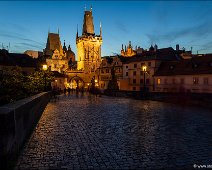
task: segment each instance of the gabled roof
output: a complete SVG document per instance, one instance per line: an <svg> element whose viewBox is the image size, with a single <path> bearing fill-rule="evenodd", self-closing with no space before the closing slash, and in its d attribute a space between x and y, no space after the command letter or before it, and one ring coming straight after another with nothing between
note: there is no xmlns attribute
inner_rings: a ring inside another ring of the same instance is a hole
<svg viewBox="0 0 212 170"><path fill-rule="evenodd" d="M138 55L136 55L132 57L129 58L131 59L127 61L126 64L133 62L147 61L152 60L170 61L174 61L182 59L181 58L177 53L172 47L168 47L170 48L165 48L159 49L155 51L145 51L142 53Z"/></svg>
<svg viewBox="0 0 212 170"><path fill-rule="evenodd" d="M206 74L212 74L212 55L206 55L204 56L198 57L194 57L191 59L184 59L180 61L176 61L162 62L158 70L155 74L155 76L163 76L182 75L187 75Z"/></svg>

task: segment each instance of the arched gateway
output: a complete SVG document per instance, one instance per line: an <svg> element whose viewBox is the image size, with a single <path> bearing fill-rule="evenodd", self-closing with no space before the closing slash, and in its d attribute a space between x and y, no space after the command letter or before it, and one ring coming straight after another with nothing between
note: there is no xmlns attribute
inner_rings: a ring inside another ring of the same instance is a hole
<svg viewBox="0 0 212 170"><path fill-rule="evenodd" d="M89 88L89 87L91 83L91 79L94 78L95 78L95 73L90 73L90 74L83 72L85 71L80 71L73 70L71 71L67 71L66 73L67 79L66 88L76 89L77 87L82 88L82 87L86 89Z"/></svg>
<svg viewBox="0 0 212 170"><path fill-rule="evenodd" d="M67 86L72 89L75 89L80 88L78 89L83 88L85 88L85 83L82 78L76 75L77 76L70 77L68 80Z"/></svg>

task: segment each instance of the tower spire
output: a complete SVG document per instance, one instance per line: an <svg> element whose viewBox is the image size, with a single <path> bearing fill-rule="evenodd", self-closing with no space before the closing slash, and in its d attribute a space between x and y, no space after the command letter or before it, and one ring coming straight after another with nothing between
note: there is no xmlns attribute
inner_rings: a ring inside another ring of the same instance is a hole
<svg viewBox="0 0 212 170"><path fill-rule="evenodd" d="M77 31L76 38L78 38L78 23L77 26Z"/></svg>
<svg viewBox="0 0 212 170"><path fill-rule="evenodd" d="M100 21L100 36L102 36L102 26Z"/></svg>
<svg viewBox="0 0 212 170"><path fill-rule="evenodd" d="M58 28L58 35L59 33L59 26Z"/></svg>
<svg viewBox="0 0 212 170"><path fill-rule="evenodd" d="M90 11L91 13L92 11L92 6L91 4Z"/></svg>

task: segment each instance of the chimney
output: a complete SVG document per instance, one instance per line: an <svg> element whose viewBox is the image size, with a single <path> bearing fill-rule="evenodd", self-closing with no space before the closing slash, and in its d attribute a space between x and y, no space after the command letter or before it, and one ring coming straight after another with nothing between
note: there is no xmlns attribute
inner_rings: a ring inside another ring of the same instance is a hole
<svg viewBox="0 0 212 170"><path fill-rule="evenodd" d="M179 44L176 44L176 51L179 51Z"/></svg>

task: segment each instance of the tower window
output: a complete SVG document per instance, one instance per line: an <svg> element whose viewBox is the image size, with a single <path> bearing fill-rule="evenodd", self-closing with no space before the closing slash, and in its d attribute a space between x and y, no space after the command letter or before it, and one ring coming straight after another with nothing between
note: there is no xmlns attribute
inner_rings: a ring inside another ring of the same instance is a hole
<svg viewBox="0 0 212 170"><path fill-rule="evenodd" d="M157 80L157 84L160 85L161 83L161 79L159 77Z"/></svg>

